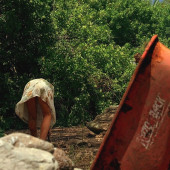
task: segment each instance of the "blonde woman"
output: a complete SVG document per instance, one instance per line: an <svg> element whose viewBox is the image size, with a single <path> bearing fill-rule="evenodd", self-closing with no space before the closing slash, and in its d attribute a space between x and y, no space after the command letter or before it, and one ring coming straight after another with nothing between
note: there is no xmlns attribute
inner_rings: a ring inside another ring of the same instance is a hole
<svg viewBox="0 0 170 170"><path fill-rule="evenodd" d="M31 135L37 137L37 127L40 127L40 139L46 140L49 131L55 123L56 121L56 116L54 104L54 89L53 85L48 82L48 81L41 78L40 79L36 79L29 81L26 85L21 99L16 105L15 111L18 116L25 122L28 123Z"/></svg>

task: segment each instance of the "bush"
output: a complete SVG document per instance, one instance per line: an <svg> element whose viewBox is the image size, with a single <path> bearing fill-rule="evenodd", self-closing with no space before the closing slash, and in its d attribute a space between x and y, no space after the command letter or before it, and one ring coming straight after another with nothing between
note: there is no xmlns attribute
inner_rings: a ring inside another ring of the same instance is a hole
<svg viewBox="0 0 170 170"><path fill-rule="evenodd" d="M80 48L81 44L76 48L74 48L74 54L70 51L74 47L68 46L63 46L59 43L56 49L57 53L49 58L45 58L40 62L43 66L42 70L43 72L42 74L54 84L55 88L55 104L57 113L59 116L58 122L60 125L64 123L64 125L75 125L81 123L85 123L85 121L90 120L96 116L97 114L101 113L104 108L116 103L118 104L124 92L132 73L135 66L133 62L131 46L127 44L123 47L119 47L112 44L108 46L104 45L93 45L83 44L84 48ZM64 47L66 53L62 54Z"/></svg>
<svg viewBox="0 0 170 170"><path fill-rule="evenodd" d="M14 110L15 104L19 101L23 91L25 84L31 79L37 77L41 77L40 70L41 66L38 65L38 60L44 56L48 56L54 43L54 31L51 16L51 9L52 1L48 0L46 3L40 0L21 0L0 0L0 9L1 13L0 18L0 78L0 90L1 94L0 103L0 116L2 116L6 124L11 124L5 120L10 116L15 116ZM20 125L14 124L18 127Z"/></svg>
<svg viewBox="0 0 170 170"><path fill-rule="evenodd" d="M143 53L145 45L154 34L158 34L159 38L165 45L170 46L168 37L165 30L169 25L169 12L170 6L159 3L151 5L149 1L137 0L119 0L115 1L105 0L79 0L55 1L49 0L45 1L39 0L2 0L0 3L0 57L0 87L1 92L0 109L0 114L3 124L7 128L13 127L11 121L15 115L14 110L16 102L20 100L24 86L30 79L42 77L51 82L55 88L55 105L58 116L57 121L57 125L65 125L63 126L82 124L92 119L106 107L113 104L118 104L126 88L135 67L133 55L138 52ZM19 123L15 126L21 126L20 121Z"/></svg>
<svg viewBox="0 0 170 170"><path fill-rule="evenodd" d="M0 138L4 136L4 132L1 128L0 131Z"/></svg>

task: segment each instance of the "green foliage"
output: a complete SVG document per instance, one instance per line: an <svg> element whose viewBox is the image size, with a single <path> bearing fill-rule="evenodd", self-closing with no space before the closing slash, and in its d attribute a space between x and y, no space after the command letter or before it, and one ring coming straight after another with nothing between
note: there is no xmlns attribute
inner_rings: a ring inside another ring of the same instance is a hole
<svg viewBox="0 0 170 170"><path fill-rule="evenodd" d="M3 116L6 124L11 124L5 120L10 116L15 116L14 110L16 102L19 101L22 94L23 88L27 81L35 77L40 76L40 67L38 64L38 60L44 56L48 56L52 47L54 43L55 32L53 28L53 24L51 16L51 7L52 1L48 0L49 1L44 2L40 0L1 0L0 3L0 61L0 92L1 96L0 101L0 116ZM14 124L18 127L20 125Z"/></svg>
<svg viewBox="0 0 170 170"><path fill-rule="evenodd" d="M25 0L22 1L18 0L1 0L1 11L2 13L0 19L0 23L1 37L0 35L1 48L0 52L1 56L1 62L3 70L1 71L5 71L7 70L14 73L14 71L18 75L23 75L23 73L30 74L39 72L39 67L37 66L37 62L38 58L43 57L41 56L47 55L48 49L52 45L53 41L53 34L50 32L53 32L53 28L51 19L50 14L50 7L47 2L45 4L40 0L29 1Z"/></svg>
<svg viewBox="0 0 170 170"><path fill-rule="evenodd" d="M41 77L50 81L55 87L55 106L58 117L57 124L62 126L82 124L100 114L105 107L114 104L118 104L126 88L135 67L133 55L138 52L142 53L147 43L154 34L158 34L159 39L167 46L170 47L169 37L166 33L166 29L170 24L169 11L170 13L170 6L165 3L160 3L155 1L155 5L151 4L149 0L118 0L114 1L108 0L79 0L69 0L65 1L61 0L55 1L50 0L46 1L38 0L11 0L1 0L0 9L1 13L0 18L0 88L2 96L0 102L0 114L3 118L4 125L8 128L12 126L11 119L7 119L8 116L13 118L15 105L20 99L24 86L30 79ZM17 126L22 125L19 121Z"/></svg>
<svg viewBox="0 0 170 170"><path fill-rule="evenodd" d="M170 2L169 4L163 3L159 5L157 5L154 9L154 11L153 18L157 19L154 25L154 29L156 34L158 34L160 41L168 47L170 47L170 37L168 33L167 35L167 28L169 28L170 29Z"/></svg>
<svg viewBox="0 0 170 170"><path fill-rule="evenodd" d="M0 138L4 136L4 132L1 128L0 131Z"/></svg>

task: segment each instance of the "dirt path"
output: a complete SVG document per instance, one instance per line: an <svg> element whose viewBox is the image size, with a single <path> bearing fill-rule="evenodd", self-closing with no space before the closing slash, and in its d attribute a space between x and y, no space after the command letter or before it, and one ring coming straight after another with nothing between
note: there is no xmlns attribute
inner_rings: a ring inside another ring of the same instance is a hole
<svg viewBox="0 0 170 170"><path fill-rule="evenodd" d="M101 143L103 138L104 134L98 135L96 135L88 129L86 128L88 127L79 127L75 126L77 127L73 127L65 128L66 127L60 128L56 127L52 129L51 138L51 143L53 143L55 147L57 147L63 149L66 153L72 160L75 164L75 167L80 168L84 170L86 170L90 169L90 167L93 161ZM29 131L27 130L22 130L20 131L16 131L19 132L28 133L29 135ZM15 131L12 130L7 132L5 133L7 134L9 134Z"/></svg>

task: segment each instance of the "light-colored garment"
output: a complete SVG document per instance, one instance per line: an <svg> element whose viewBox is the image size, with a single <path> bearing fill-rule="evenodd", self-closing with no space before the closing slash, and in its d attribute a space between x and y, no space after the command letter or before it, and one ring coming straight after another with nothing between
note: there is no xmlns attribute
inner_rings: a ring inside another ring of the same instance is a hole
<svg viewBox="0 0 170 170"><path fill-rule="evenodd" d="M36 79L29 81L26 85L21 99L16 105L15 111L18 116L25 122L28 123L28 111L26 103L28 100L34 97L39 97L45 102L46 102L51 110L52 117L51 124L50 126L52 127L56 122L56 116L54 104L54 88L52 84L51 84L47 81L41 78L40 79ZM37 127L40 127L42 122L43 116L41 109L41 108L38 102L36 102L37 108Z"/></svg>

